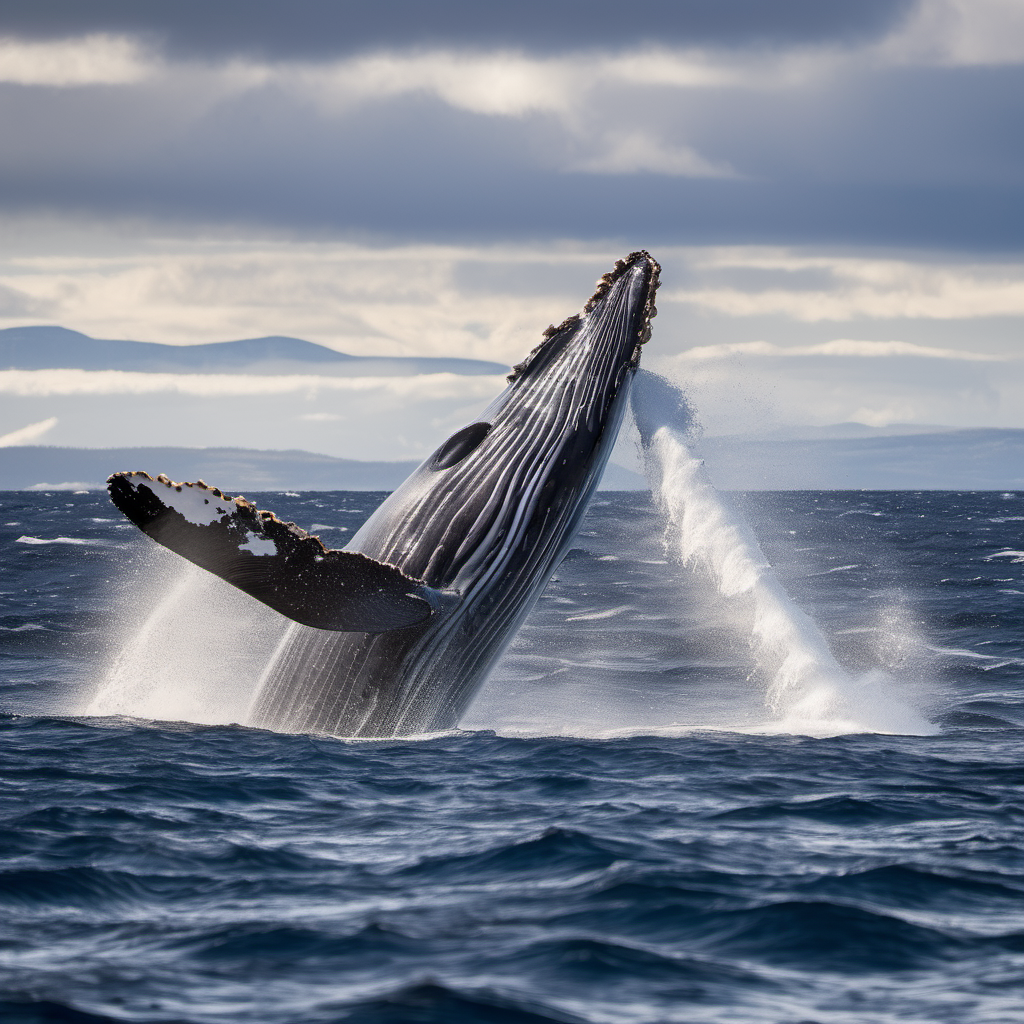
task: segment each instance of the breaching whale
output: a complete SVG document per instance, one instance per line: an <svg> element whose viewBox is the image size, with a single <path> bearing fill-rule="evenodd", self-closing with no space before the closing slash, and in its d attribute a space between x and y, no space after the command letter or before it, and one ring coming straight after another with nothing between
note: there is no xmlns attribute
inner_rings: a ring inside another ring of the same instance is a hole
<svg viewBox="0 0 1024 1024"><path fill-rule="evenodd" d="M279 731L320 733L346 737L385 737L409 735L452 728L534 604L571 543L616 439L643 344L650 338L660 267L646 251L630 254L603 277L581 313L545 330L542 342L510 373L508 386L475 421L452 435L376 510L343 550L330 550L300 528L201 482L180 484L141 472L115 473L107 483L112 502L149 536L294 620L262 677L248 724Z"/></svg>

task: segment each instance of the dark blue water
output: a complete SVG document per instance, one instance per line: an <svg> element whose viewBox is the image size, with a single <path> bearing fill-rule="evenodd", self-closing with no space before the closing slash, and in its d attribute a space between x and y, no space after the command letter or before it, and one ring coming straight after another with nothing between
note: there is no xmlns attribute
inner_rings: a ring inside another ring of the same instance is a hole
<svg viewBox="0 0 1024 1024"><path fill-rule="evenodd" d="M644 495L599 495L575 549L457 734L406 741L357 742L255 731L241 726L258 665L276 640L276 621L189 577L125 525L99 494L0 494L0 779L0 1019L6 1022L544 1022L929 1022L1018 1022L1024 1019L1024 495L860 492L754 494L740 500L790 594L817 620L850 678L867 682L835 721L824 712L801 736L784 730L787 707L765 708L764 680L742 618L710 582L665 555L661 522ZM364 494L270 495L258 501L340 544L380 497ZM915 709L931 735L852 732L851 715L885 723L890 700ZM150 665L145 684L126 684L126 667ZM152 721L151 709L212 722Z"/></svg>

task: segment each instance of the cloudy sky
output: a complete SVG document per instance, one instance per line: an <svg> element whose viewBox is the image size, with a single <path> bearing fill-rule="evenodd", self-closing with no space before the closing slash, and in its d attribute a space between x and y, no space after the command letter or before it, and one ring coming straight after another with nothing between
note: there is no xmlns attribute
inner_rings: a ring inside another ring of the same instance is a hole
<svg viewBox="0 0 1024 1024"><path fill-rule="evenodd" d="M185 343L274 334L298 336L358 354L442 354L516 362L547 326L580 306L598 275L629 249L647 247L664 266L659 318L646 361L687 385L711 434L838 423L1024 427L1024 4L1019 0L651 0L640 7L594 0L524 0L513 5L325 0L142 4L129 0L4 0L0 31L0 328L51 322L99 336ZM0 414L0 434L58 418L46 439L69 444L74 428L54 395Z"/></svg>

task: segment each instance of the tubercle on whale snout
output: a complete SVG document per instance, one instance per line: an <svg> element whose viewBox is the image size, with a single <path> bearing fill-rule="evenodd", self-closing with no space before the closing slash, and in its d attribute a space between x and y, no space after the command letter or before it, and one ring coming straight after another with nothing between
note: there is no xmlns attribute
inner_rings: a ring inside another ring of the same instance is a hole
<svg viewBox="0 0 1024 1024"><path fill-rule="evenodd" d="M597 282L595 292L583 307L583 313L589 313L607 293L622 274L638 261L645 260L652 266L652 273L644 314L644 319L648 341L650 334L650 320L658 314L654 302L654 297L660 284L660 264L645 250L639 250L631 253L624 259L616 261L612 271L604 274Z"/></svg>
<svg viewBox="0 0 1024 1024"><path fill-rule="evenodd" d="M511 383L522 377L536 357L556 335L576 327L581 321L583 316L591 312L624 273L638 261L643 260L651 265L651 276L648 286L638 344L630 359L630 365L634 368L639 364L640 348L650 340L652 331L651 322L658 313L654 301L660 282L660 264L645 250L638 250L617 261L611 271L605 274L598 280L593 294L584 305L581 313L571 315L558 325L549 325L542 334L542 341L519 363L513 366L507 380Z"/></svg>

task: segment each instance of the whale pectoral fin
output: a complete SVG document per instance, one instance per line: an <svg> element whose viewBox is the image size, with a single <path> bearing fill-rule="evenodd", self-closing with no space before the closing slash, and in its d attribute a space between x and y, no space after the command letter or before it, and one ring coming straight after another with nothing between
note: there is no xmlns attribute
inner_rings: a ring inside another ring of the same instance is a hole
<svg viewBox="0 0 1024 1024"><path fill-rule="evenodd" d="M307 626L338 631L380 632L412 626L427 620L440 605L440 593L395 567L356 552L326 549L317 537L256 507L242 497L232 498L202 482L178 484L161 475L155 479L144 473L116 473L108 479L108 491L115 506L150 537L284 615Z"/></svg>

